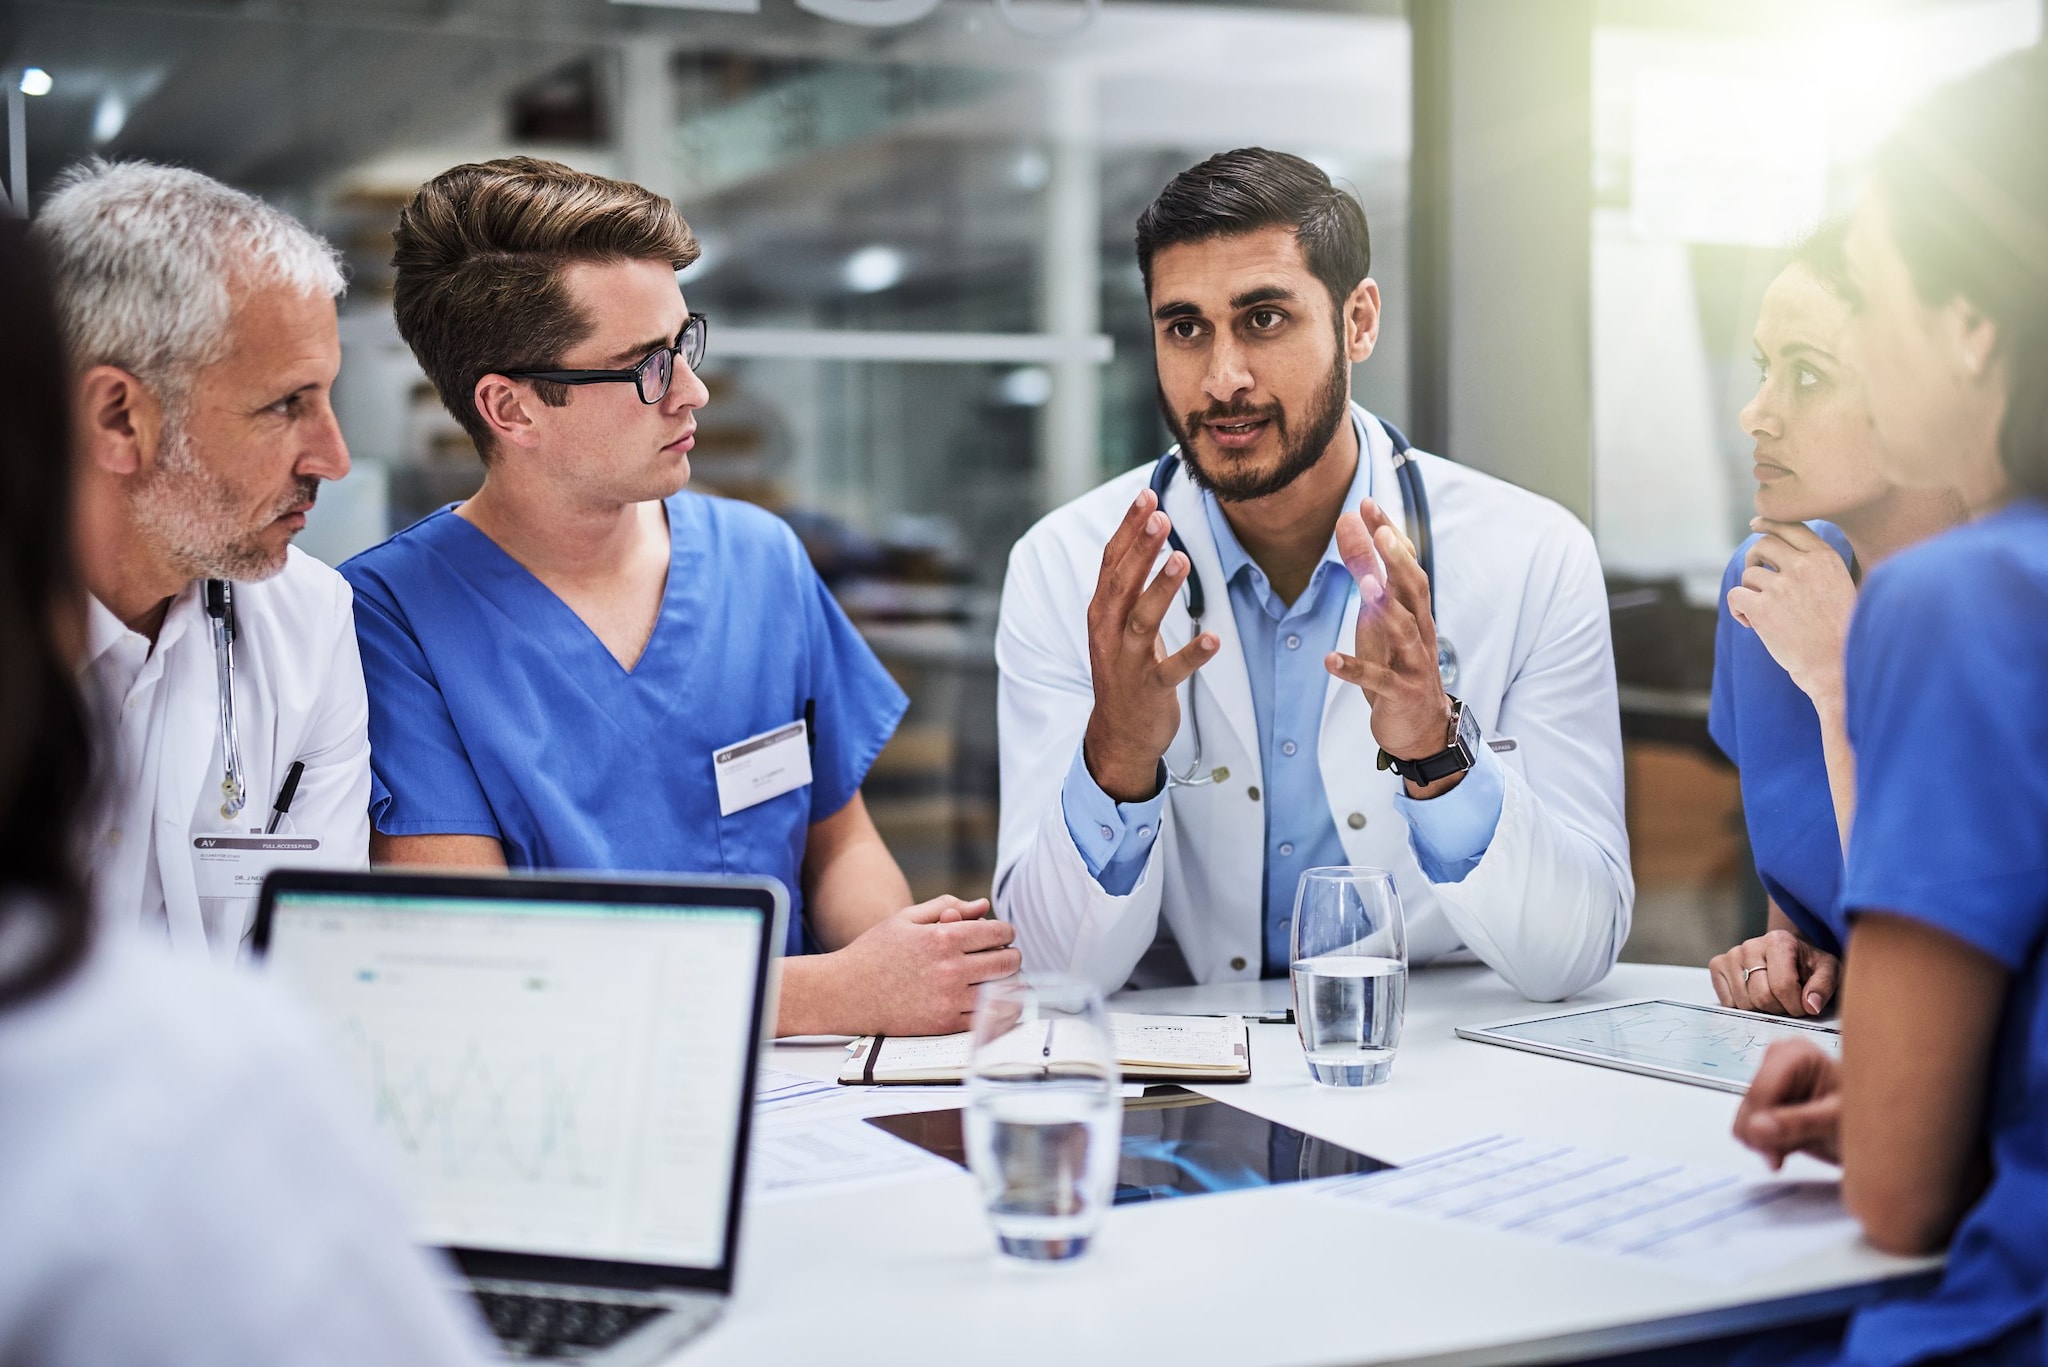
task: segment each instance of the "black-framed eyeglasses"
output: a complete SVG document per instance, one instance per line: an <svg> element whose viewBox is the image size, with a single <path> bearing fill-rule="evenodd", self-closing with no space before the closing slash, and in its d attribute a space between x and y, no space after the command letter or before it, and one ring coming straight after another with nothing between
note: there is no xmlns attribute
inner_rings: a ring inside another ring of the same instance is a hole
<svg viewBox="0 0 2048 1367"><path fill-rule="evenodd" d="M512 379L536 380L568 385L625 382L634 383L642 403L652 405L665 397L672 384L675 360L679 355L689 370L696 371L705 357L708 317L696 312L686 323L672 346L659 348L629 369L539 370L507 370L496 372Z"/></svg>

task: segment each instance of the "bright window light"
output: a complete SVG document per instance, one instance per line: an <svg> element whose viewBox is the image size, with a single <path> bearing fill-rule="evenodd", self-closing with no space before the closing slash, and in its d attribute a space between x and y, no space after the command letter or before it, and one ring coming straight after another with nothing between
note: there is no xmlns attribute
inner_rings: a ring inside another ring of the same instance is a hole
<svg viewBox="0 0 2048 1367"><path fill-rule="evenodd" d="M53 79L47 71L38 67L28 67L22 73L19 84L19 89L25 96L46 96L53 88Z"/></svg>

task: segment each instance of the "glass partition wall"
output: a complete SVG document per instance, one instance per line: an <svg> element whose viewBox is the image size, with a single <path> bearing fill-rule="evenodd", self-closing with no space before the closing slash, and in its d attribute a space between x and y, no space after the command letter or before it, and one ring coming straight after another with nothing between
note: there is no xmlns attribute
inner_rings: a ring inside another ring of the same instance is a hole
<svg viewBox="0 0 2048 1367"><path fill-rule="evenodd" d="M1216 151L1255 143L1305 154L1357 188L1371 217L1388 315L1379 352L1357 375L1361 398L1403 419L1407 306L1403 282L1410 107L1408 25L1393 0L1302 5L1045 0L353 0L345 4L220 5L216 0L22 0L0 41L55 74L27 129L30 183L93 151L184 162L287 204L343 245L351 275L337 403L357 467L324 495L300 545L336 561L476 487L481 467L396 336L390 313L389 234L398 206L427 175L459 162L521 151L640 181L674 198L701 236L705 254L683 280L692 305L713 318L694 485L776 509L800 531L822 573L914 699L900 735L876 767L868 799L921 895L986 892L993 862L996 802L992 622L1009 546L1044 511L1162 450L1146 314L1131 244L1134 217L1173 173Z"/></svg>

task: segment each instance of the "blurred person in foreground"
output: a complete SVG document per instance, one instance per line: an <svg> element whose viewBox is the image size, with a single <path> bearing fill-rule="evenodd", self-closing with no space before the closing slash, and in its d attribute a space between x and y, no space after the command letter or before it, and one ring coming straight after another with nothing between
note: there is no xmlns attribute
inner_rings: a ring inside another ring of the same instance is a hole
<svg viewBox="0 0 2048 1367"><path fill-rule="evenodd" d="M1709 732L1740 773L1745 819L1758 874L1769 896L1769 928L1708 964L1722 1005L1797 1017L1819 1015L1834 1001L1844 937L1839 900L1843 849L1852 824L1855 769L1844 718L1844 646L1862 574L1896 552L1957 524L1965 514L1953 489L1901 487L1882 471L1864 378L1846 359L1844 341L1855 299L1844 254L1848 223L1837 219L1801 244L1764 294L1754 340L1760 384L1740 420L1755 442L1755 534L1738 549L1723 576Z"/></svg>
<svg viewBox="0 0 2048 1367"><path fill-rule="evenodd" d="M1866 377L1882 466L1897 483L1957 490L1973 520L1875 568L1863 585L1847 643L1847 723L1856 758L1856 809L1843 878L1849 930L1840 1063L1804 1041L1773 1046L1737 1114L1736 1135L1775 1163L1798 1151L1841 1163L1843 1198L1874 1246L1899 1254L1949 1250L1937 1289L1858 1311L1844 1335L1795 1348L1792 1334L1755 1346L1753 1357L1878 1364L2043 1362L2048 1276L2048 719L2048 333L2048 52L2037 46L1937 92L1887 141L1846 250L1857 300L1847 346Z"/></svg>
<svg viewBox="0 0 2048 1367"><path fill-rule="evenodd" d="M0 1362L27 1367L176 1364L198 1367L354 1367L358 1364L453 1364L477 1361L472 1339L426 1255L412 1246L384 1157L341 1094L331 1062L266 985L150 955L125 934L98 938L75 852L91 819L92 726L74 680L86 631L86 591L72 559L72 483L62 357L46 285L19 222L0 220L0 486L0 1213Z"/></svg>
<svg viewBox="0 0 2048 1367"><path fill-rule="evenodd" d="M285 859L339 867L366 863L369 766L366 707L346 585L334 571L291 547L324 481L343 478L350 464L329 398L340 360L335 301L344 285L333 249L284 213L193 171L147 164L91 162L60 177L33 228L54 270L59 318L76 375L70 388L82 455L77 536L88 614L83 679L109 739L108 805L94 816L89 852L94 901L112 926L134 926L180 953L232 961L249 926L262 873Z"/></svg>
<svg viewBox="0 0 2048 1367"><path fill-rule="evenodd" d="M424 184L402 211L395 241L397 325L485 464L482 488L349 561L374 742L373 856L379 863L627 871L694 871L775 876L789 889L792 908L777 1033L938 1034L968 1029L977 983L1016 971L1011 930L979 902L943 897L911 907L908 883L868 815L859 787L908 702L818 578L793 531L765 509L687 491L708 323L690 310L675 275L700 249L672 202L639 186L524 157L455 167Z"/></svg>

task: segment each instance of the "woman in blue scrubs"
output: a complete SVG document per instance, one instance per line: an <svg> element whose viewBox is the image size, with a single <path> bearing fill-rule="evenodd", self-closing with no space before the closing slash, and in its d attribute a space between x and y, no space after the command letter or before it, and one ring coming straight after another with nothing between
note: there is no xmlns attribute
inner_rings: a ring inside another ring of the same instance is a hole
<svg viewBox="0 0 2048 1367"><path fill-rule="evenodd" d="M373 858L380 863L774 875L789 889L793 924L781 981L779 1033L936 1034L967 1028L978 983L1016 971L1011 928L987 917L987 902L943 898L911 907L908 884L866 813L859 787L907 701L829 595L788 525L759 508L687 492L707 327L679 293L675 272L697 257L697 244L671 202L642 188L523 157L453 168L420 188L398 223L395 310L400 330L486 462L484 485L469 501L434 514L347 563L371 709ZM822 953L800 955L805 930Z"/></svg>
<svg viewBox="0 0 2048 1367"><path fill-rule="evenodd" d="M1848 224L1837 220L1803 242L1763 296L1754 342L1761 383L1740 419L1755 443L1756 533L1737 550L1723 578L1709 732L1740 773L1744 813L1758 874L1769 896L1769 929L1709 962L1722 1005L1793 1016L1818 1015L1834 998L1843 933L1838 905L1842 852L1853 804L1854 767L1844 720L1843 652L1861 571L1961 520L1962 510L1952 491L1900 487L1880 471L1863 376L1843 355L1852 293L1843 253Z"/></svg>
<svg viewBox="0 0 2048 1367"><path fill-rule="evenodd" d="M2048 55L2038 46L1938 93L1885 146L1874 188L1857 212L1847 251L1860 303L1849 333L1866 375L1883 464L1900 483L1957 489L1974 520L1875 569L1864 586L1848 642L1848 724L1858 763L1856 817L1843 881L1849 931L1841 1063L1804 1043L1774 1046L1737 1116L1736 1134L1774 1161L1801 1149L1842 1163L1844 1199L1875 1246L1904 1254L1950 1249L1938 1288L1861 1310L1826 1356L1849 1363L2043 1362L2048 1283L2048 701Z"/></svg>

